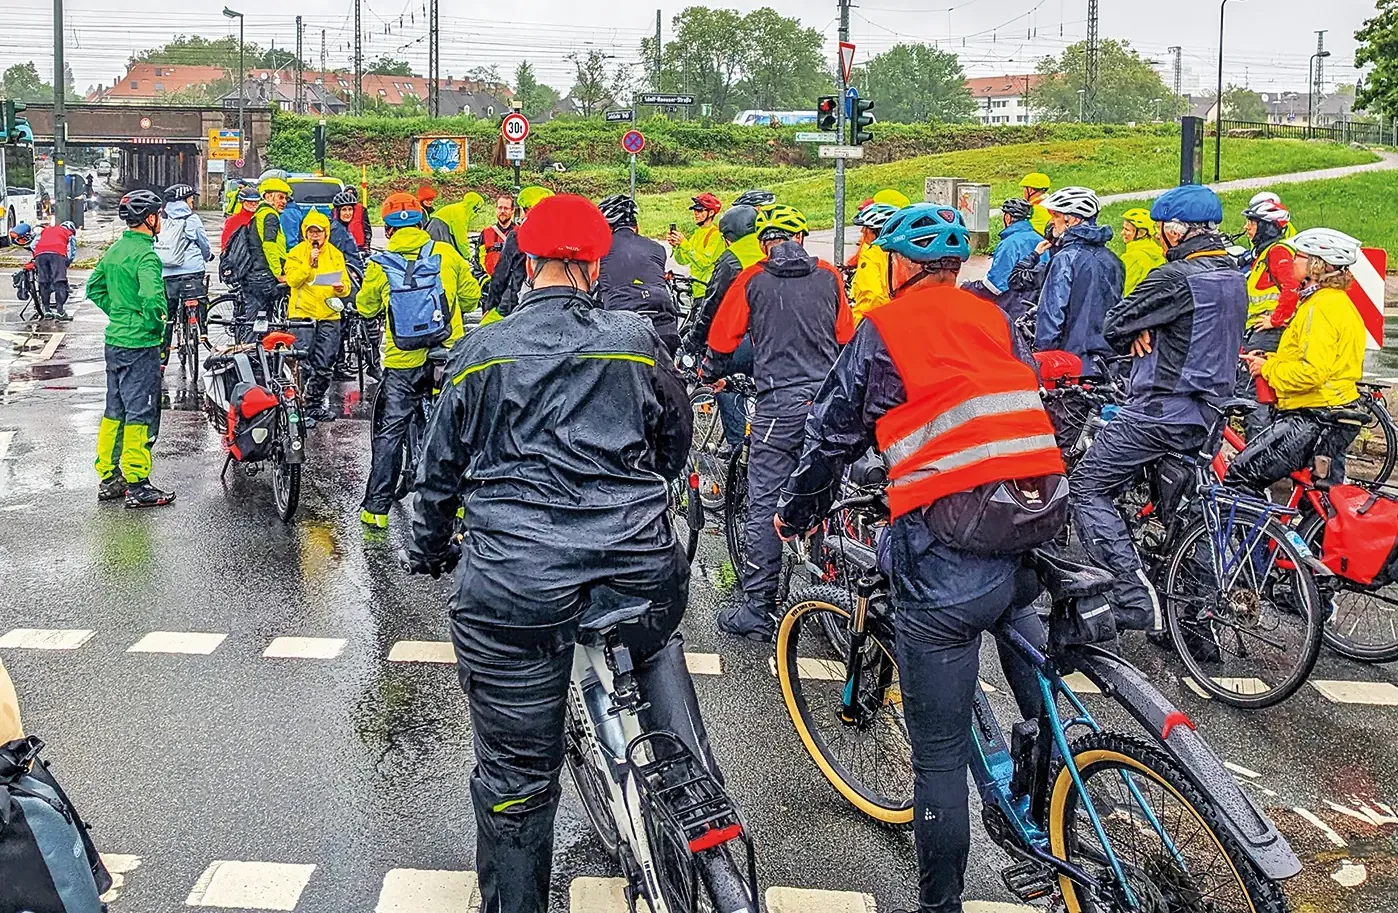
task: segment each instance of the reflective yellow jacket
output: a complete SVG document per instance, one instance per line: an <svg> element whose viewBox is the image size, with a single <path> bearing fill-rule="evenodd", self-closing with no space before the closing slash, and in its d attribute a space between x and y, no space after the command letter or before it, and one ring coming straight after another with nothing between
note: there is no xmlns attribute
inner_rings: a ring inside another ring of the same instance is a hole
<svg viewBox="0 0 1398 913"><path fill-rule="evenodd" d="M1345 406L1359 398L1356 382L1361 379L1366 346L1366 333L1363 321L1346 292L1331 288L1321 288L1304 298L1282 337L1277 352L1263 364L1261 374L1278 396L1278 408L1284 410Z"/></svg>
<svg viewBox="0 0 1398 913"><path fill-rule="evenodd" d="M1048 211L1040 205L1036 203L1033 207L1033 212L1030 219L1030 223L1036 232L1042 236L1046 237L1046 229L1051 221L1051 217Z"/></svg>
<svg viewBox="0 0 1398 913"><path fill-rule="evenodd" d="M856 326L872 310L889 302L891 295L888 286L888 255L883 248L868 243L862 250L852 284L852 313Z"/></svg>
<svg viewBox="0 0 1398 913"><path fill-rule="evenodd" d="M318 212L312 211L302 223L303 235L307 227L319 225L327 236L319 251L317 267L309 265L312 248L310 240L303 240L290 251L285 262L285 275L291 291L287 314L292 319L339 320L342 316L327 303L333 297L347 297L350 283L343 254L328 241L329 220ZM314 283L317 276L337 276L339 284L345 287L344 296L336 295L333 286Z"/></svg>
<svg viewBox="0 0 1398 913"><path fill-rule="evenodd" d="M432 252L442 258L442 278L445 295L451 310L452 334L445 344L449 348L464 335L462 313L478 308L481 295L480 285L470 271L468 264L452 245L440 241L433 244ZM382 267L371 258L366 267L363 283L355 302L358 313L366 317L375 317L388 307L389 287L387 276ZM422 247L432 240L425 230L414 227L396 230L387 241L387 250L414 261ZM399 369L419 367L427 361L428 349L402 350L394 344L391 331L386 325L384 367Z"/></svg>
<svg viewBox="0 0 1398 913"><path fill-rule="evenodd" d="M1123 297L1128 296L1153 269L1165 264L1166 259L1158 242L1154 238L1146 237L1127 242L1121 258L1125 269L1125 279Z"/></svg>
<svg viewBox="0 0 1398 913"><path fill-rule="evenodd" d="M693 300L700 300L706 292L707 281L711 278L718 259L726 249L726 245L715 221L704 227L698 229L673 250L673 256L676 262L688 268L691 276L695 281L693 288Z"/></svg>

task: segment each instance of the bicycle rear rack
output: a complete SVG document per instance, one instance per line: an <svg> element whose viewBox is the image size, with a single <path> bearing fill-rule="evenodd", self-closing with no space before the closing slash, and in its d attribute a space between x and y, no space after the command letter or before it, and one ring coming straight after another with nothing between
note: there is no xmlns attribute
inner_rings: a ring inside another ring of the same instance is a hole
<svg viewBox="0 0 1398 913"><path fill-rule="evenodd" d="M696 900L700 895L698 855L737 840L745 850L747 872L743 875L749 899L755 905L758 901L754 845L735 805L722 786L681 739L667 730L643 733L628 745L626 763L635 778L644 820L667 902L671 902L672 913L687 913L699 909ZM653 761L638 761L640 747L647 746ZM734 855L734 865L742 866Z"/></svg>

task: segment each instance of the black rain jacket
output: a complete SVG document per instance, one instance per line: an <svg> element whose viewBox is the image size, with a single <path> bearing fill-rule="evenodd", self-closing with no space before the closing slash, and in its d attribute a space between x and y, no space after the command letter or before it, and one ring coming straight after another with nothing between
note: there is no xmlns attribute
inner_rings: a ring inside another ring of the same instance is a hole
<svg viewBox="0 0 1398 913"><path fill-rule="evenodd" d="M625 227L614 230L611 249L601 261L597 292L602 307L610 311L627 311L644 315L652 321L658 334L664 338L678 338L678 309L665 278L668 253L660 243L638 235L634 229Z"/></svg>

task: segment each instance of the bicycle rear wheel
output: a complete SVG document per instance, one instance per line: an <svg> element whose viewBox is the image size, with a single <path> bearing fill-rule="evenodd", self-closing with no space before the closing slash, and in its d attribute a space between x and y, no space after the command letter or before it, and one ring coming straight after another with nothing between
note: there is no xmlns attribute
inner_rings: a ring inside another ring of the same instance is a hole
<svg viewBox="0 0 1398 913"><path fill-rule="evenodd" d="M1325 643L1336 652L1347 658L1366 663L1386 663L1398 660L1398 584L1369 587L1352 584L1342 578L1332 578L1322 596L1323 612L1326 616L1323 633ZM1303 523L1297 532L1315 554L1323 555L1324 519L1313 513Z"/></svg>
<svg viewBox="0 0 1398 913"><path fill-rule="evenodd" d="M699 473L701 501L706 510L717 511L723 506L727 467L726 462L719 452L725 441L724 433L717 402L713 390L702 387L694 392L690 400L693 417L693 433L690 456L691 466Z"/></svg>
<svg viewBox="0 0 1398 913"><path fill-rule="evenodd" d="M1289 908L1280 887L1257 870L1224 827L1209 798L1163 751L1140 740L1109 733L1090 733L1071 745L1072 758L1084 785L1080 793L1068 767L1062 763L1052 778L1047 822L1051 853L1097 877L1110 896L1098 896L1061 875L1059 881L1066 913L1107 913L1120 909L1120 885L1108 863L1108 855L1089 818L1087 807L1094 809L1140 909L1154 911L1209 911L1213 913L1286 913Z"/></svg>
<svg viewBox="0 0 1398 913"><path fill-rule="evenodd" d="M1322 641L1323 621L1314 577L1289 537L1296 535L1255 509L1235 504L1232 519L1221 518L1216 545L1203 519L1186 529L1168 560L1162 595L1170 635L1191 677L1208 695L1236 707L1251 709L1272 706L1293 695L1304 683L1316 663ZM1221 580L1214 570L1215 550L1224 569Z"/></svg>
<svg viewBox="0 0 1398 913"><path fill-rule="evenodd" d="M800 739L823 775L846 800L871 819L896 828L912 826L913 775L910 742L903 714L901 689L891 637L871 627L861 653L863 669L853 686L858 697L854 720L843 716L843 694L848 686L849 656L835 650L825 630L832 625L847 628L854 611L848 595L837 587L822 584L797 596L786 610L779 627L776 642L776 668L786 708Z"/></svg>
<svg viewBox="0 0 1398 913"><path fill-rule="evenodd" d="M725 496L725 539L734 570L740 584L743 579L747 553L745 530L748 510L747 467L747 443L735 450L728 463L724 488Z"/></svg>
<svg viewBox="0 0 1398 913"><path fill-rule="evenodd" d="M235 295L227 294L209 301L206 321L208 328L209 345L213 348L229 347L236 342L235 329L233 324L239 299Z"/></svg>

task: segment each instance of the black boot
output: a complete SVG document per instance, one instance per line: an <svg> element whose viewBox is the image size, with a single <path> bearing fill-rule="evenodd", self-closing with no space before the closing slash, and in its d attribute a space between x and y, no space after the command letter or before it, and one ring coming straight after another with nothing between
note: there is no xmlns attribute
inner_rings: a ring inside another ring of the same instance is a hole
<svg viewBox="0 0 1398 913"><path fill-rule="evenodd" d="M130 483L127 489L125 503L126 508L141 508L161 506L173 503L175 499L175 491L162 491L153 485L148 479L138 482Z"/></svg>
<svg viewBox="0 0 1398 913"><path fill-rule="evenodd" d="M98 502L106 502L121 499L125 497L128 488L127 481L119 470L111 476L100 481L98 492Z"/></svg>

